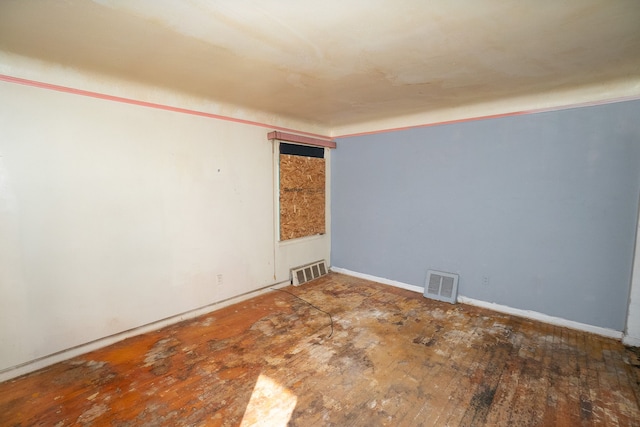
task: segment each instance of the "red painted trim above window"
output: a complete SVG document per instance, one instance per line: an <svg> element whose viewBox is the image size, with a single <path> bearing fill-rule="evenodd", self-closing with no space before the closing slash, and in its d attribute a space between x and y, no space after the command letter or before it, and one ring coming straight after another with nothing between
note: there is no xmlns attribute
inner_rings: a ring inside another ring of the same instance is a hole
<svg viewBox="0 0 640 427"><path fill-rule="evenodd" d="M277 131L269 132L267 136L269 140L278 140L288 142L297 143L315 146L332 148L336 148L336 142L332 140L327 140L306 136L288 133Z"/></svg>

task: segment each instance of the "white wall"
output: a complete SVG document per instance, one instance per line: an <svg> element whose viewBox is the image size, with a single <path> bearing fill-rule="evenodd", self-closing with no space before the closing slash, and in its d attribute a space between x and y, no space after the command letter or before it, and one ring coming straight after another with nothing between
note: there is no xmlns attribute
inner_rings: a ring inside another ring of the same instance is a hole
<svg viewBox="0 0 640 427"><path fill-rule="evenodd" d="M623 340L626 344L634 346L640 346L640 212L639 212L636 236L635 254L633 268L632 279L626 328L625 332L625 336Z"/></svg>
<svg viewBox="0 0 640 427"><path fill-rule="evenodd" d="M0 372L10 376L16 366L77 346L210 304L287 279L289 267L329 256L329 235L288 244L282 250L275 238L272 144L266 139L268 128L149 108L8 83L0 82L0 278Z"/></svg>

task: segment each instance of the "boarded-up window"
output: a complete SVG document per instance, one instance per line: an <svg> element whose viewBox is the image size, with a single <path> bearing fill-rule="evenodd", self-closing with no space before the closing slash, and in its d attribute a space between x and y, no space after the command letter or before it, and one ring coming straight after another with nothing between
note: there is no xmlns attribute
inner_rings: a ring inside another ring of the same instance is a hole
<svg viewBox="0 0 640 427"><path fill-rule="evenodd" d="M324 148L282 143L280 143L279 170L280 184L279 188L280 222L280 240L286 240L325 233L325 169Z"/></svg>

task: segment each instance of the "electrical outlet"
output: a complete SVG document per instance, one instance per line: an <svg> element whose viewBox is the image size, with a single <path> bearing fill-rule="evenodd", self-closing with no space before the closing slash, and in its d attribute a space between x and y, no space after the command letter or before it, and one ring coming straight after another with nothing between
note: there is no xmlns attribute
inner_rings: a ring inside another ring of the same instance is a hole
<svg viewBox="0 0 640 427"><path fill-rule="evenodd" d="M482 282L483 286L488 286L489 284L489 276L483 276L482 278Z"/></svg>
<svg viewBox="0 0 640 427"><path fill-rule="evenodd" d="M218 286L222 286L223 284L223 275L221 274L217 274L217 284Z"/></svg>

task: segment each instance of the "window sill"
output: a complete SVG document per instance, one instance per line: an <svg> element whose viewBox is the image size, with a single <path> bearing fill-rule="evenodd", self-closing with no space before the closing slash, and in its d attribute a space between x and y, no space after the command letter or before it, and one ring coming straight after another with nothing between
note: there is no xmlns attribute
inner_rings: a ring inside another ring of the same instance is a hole
<svg viewBox="0 0 640 427"><path fill-rule="evenodd" d="M305 243L325 238L328 235L325 233L323 234L319 234L311 236L307 236L294 239L284 240L279 240L278 242L279 246L286 246Z"/></svg>

